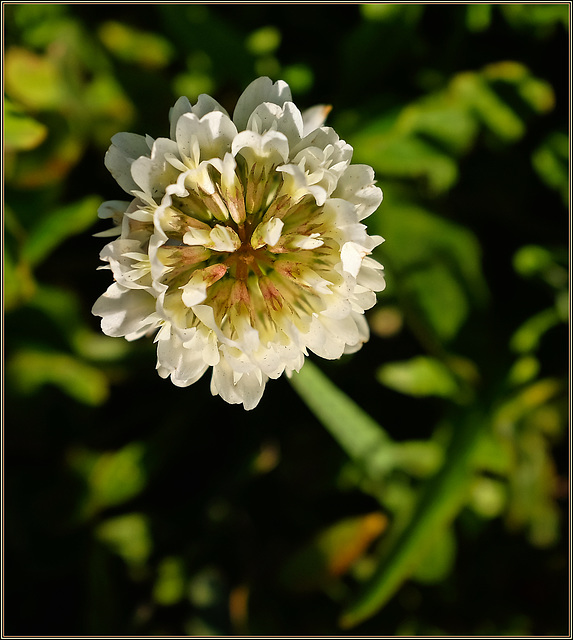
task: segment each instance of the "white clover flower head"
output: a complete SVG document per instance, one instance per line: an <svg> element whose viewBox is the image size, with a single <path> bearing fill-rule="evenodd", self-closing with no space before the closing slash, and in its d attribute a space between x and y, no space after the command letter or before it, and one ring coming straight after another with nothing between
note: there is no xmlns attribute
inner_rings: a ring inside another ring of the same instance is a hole
<svg viewBox="0 0 573 640"><path fill-rule="evenodd" d="M93 306L105 334L133 340L156 332L158 374L183 387L193 384L212 366L211 391L230 403L241 403L247 411L258 405L268 379L300 370L309 351L330 360L358 350L370 335L363 313L377 302L375 292L384 289L383 267L368 255L384 239L369 235L361 220L375 211L383 200L370 166L350 164L353 149L330 128L322 125L330 109L322 104L301 113L292 101L288 84L263 77L252 82L238 100L232 119L214 98L202 94L194 106L182 96L170 111L170 138L151 138L129 133L116 134L104 161L108 170L133 200L104 202L98 213L101 218L112 218L115 227L98 235L118 237L105 246L100 255L116 280Z"/></svg>

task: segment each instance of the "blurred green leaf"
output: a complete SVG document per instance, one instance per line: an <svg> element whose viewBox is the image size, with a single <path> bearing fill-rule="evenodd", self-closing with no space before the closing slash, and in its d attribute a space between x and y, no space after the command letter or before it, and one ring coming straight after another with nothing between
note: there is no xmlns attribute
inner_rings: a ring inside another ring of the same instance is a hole
<svg viewBox="0 0 573 640"><path fill-rule="evenodd" d="M381 178L385 177L418 179L422 178L426 179L431 190L437 193L450 189L456 181L458 176L457 163L437 147L429 142L413 136L403 136L398 133L376 133L366 126L353 136L356 162L370 164Z"/></svg>
<svg viewBox="0 0 573 640"><path fill-rule="evenodd" d="M116 452L107 452L99 455L89 470L88 481L92 494L93 501L100 507L105 507L124 503L140 493L145 487L147 483L147 471L143 462L147 450L141 442L132 442Z"/></svg>
<svg viewBox="0 0 573 640"><path fill-rule="evenodd" d="M407 276L406 283L406 290L412 298L417 311L424 317L427 323L442 341L448 341L454 338L465 321L469 312L469 307L465 291L446 265L438 264L427 265L427 268L414 271Z"/></svg>
<svg viewBox="0 0 573 640"><path fill-rule="evenodd" d="M108 396L108 382L105 376L98 370L72 356L62 353L26 349L18 352L12 357L8 364L11 381L22 394L29 395L34 393L41 387L48 384L54 385L73 398L85 404L95 406L102 404Z"/></svg>
<svg viewBox="0 0 573 640"><path fill-rule="evenodd" d="M98 34L103 43L112 53L125 62L134 63L150 69L163 68L170 62L174 55L173 47L167 39L156 33L142 31L124 23L113 21L107 21L99 27Z"/></svg>
<svg viewBox="0 0 573 640"><path fill-rule="evenodd" d="M371 478L378 479L393 466L393 444L384 430L367 414L324 375L316 365L307 360L300 372L290 377L290 382L300 396L317 417L331 433L353 461Z"/></svg>
<svg viewBox="0 0 573 640"><path fill-rule="evenodd" d="M252 32L247 39L246 44L248 50L255 55L267 55L272 53L280 46L281 38L281 34L278 28L274 26L264 26Z"/></svg>
<svg viewBox="0 0 573 640"><path fill-rule="evenodd" d="M211 566L207 566L193 576L189 582L189 591L188 593L190 602L196 607L201 608L207 608L221 602L225 597L225 590L222 577L217 568Z"/></svg>
<svg viewBox="0 0 573 640"><path fill-rule="evenodd" d="M501 10L507 20L513 27L530 32L539 38L544 38L552 34L559 24L567 30L569 26L569 8L567 4L516 4L500 5Z"/></svg>
<svg viewBox="0 0 573 640"><path fill-rule="evenodd" d="M55 62L49 56L42 56L21 47L10 47L6 53L5 64L5 73L6 91L11 98L32 109L50 109L59 107L67 99L68 95L65 80Z"/></svg>
<svg viewBox="0 0 573 640"><path fill-rule="evenodd" d="M307 591L324 587L334 578L345 574L356 561L362 556L373 541L382 534L387 525L387 517L381 513L375 512L367 515L348 518L328 527L322 531L310 542L288 559L280 574L280 581L286 588L297 591Z"/></svg>
<svg viewBox="0 0 573 640"><path fill-rule="evenodd" d="M97 219L96 211L102 200L97 196L88 196L83 199L46 214L40 214L37 224L30 232L22 251L24 258L34 265L41 263L44 259L66 239L85 231L93 225Z"/></svg>
<svg viewBox="0 0 573 640"><path fill-rule="evenodd" d="M559 323L560 319L555 308L549 308L533 316L524 322L515 332L512 336L510 342L510 346L513 351L522 354L536 351L544 334Z"/></svg>
<svg viewBox="0 0 573 640"><path fill-rule="evenodd" d="M469 505L480 517L487 519L499 517L505 509L507 504L507 484L497 479L483 476L476 477L472 486Z"/></svg>
<svg viewBox="0 0 573 640"><path fill-rule="evenodd" d="M507 103L501 99L482 76L471 72L458 75L455 79L453 87L458 96L462 99L483 124L502 141L512 142L522 137L525 131L525 125L523 121Z"/></svg>
<svg viewBox="0 0 573 640"><path fill-rule="evenodd" d="M491 24L493 7L487 4L470 4L466 6L466 24L469 30L473 32L481 32L487 30Z"/></svg>
<svg viewBox="0 0 573 640"><path fill-rule="evenodd" d="M449 398L454 398L459 393L460 387L455 377L447 366L438 360L430 357L420 356L406 361L388 363L379 368L377 376L379 381L387 387L408 395L417 396L435 396Z"/></svg>
<svg viewBox="0 0 573 640"><path fill-rule="evenodd" d="M384 215L377 216L372 222L376 232L392 240L379 249L382 260L397 276L395 284L405 303L406 319L410 324L420 328L421 323L443 342L454 338L466 319L470 310L469 301L480 306L487 298L487 289L481 267L481 252L477 240L467 229L399 199L390 193L384 204Z"/></svg>
<svg viewBox="0 0 573 640"><path fill-rule="evenodd" d="M416 268L423 270L430 264L440 262L448 266L466 285L474 300L483 301L487 295L487 288L481 268L481 250L476 238L468 229L401 199L391 193L384 203L384 214L372 219L372 226L385 237L392 238L392 242L386 242L381 250L391 260L393 268L407 273Z"/></svg>
<svg viewBox="0 0 573 640"><path fill-rule="evenodd" d="M396 443L394 449L395 466L409 474L416 477L426 477L434 474L442 466L444 453L441 445L431 440L412 440L403 442Z"/></svg>
<svg viewBox="0 0 573 640"><path fill-rule="evenodd" d="M99 525L95 531L95 536L115 553L124 559L127 564L134 567L144 566L152 550L152 542L149 524L147 517L139 513L131 513L108 519Z"/></svg>
<svg viewBox="0 0 573 640"><path fill-rule="evenodd" d="M527 355L517 359L513 366L512 366L508 375L508 382L514 386L519 386L535 379L539 373L540 369L540 364L538 359L532 356Z"/></svg>
<svg viewBox="0 0 573 640"><path fill-rule="evenodd" d="M457 544L455 535L451 528L447 528L443 531L437 531L432 544L428 553L421 561L412 575L412 579L423 584L435 584L440 582L445 579L452 569L454 564Z"/></svg>
<svg viewBox="0 0 573 640"><path fill-rule="evenodd" d="M185 573L182 559L178 557L167 557L162 560L159 565L157 578L153 588L153 599L159 604L165 606L174 605L183 599L185 586Z"/></svg>
<svg viewBox="0 0 573 640"><path fill-rule="evenodd" d="M10 101L4 98L4 130L5 134L4 141L6 151L24 151L32 149L36 147L43 142L47 134L47 130L46 126L29 116L23 111L19 109Z"/></svg>
<svg viewBox="0 0 573 640"><path fill-rule="evenodd" d="M484 425L484 416L477 413L467 412L456 426L450 445L445 455L445 464L439 472L427 482L420 497L414 513L407 527L386 551L383 559L374 575L344 612L340 622L344 629L353 626L371 616L388 602L402 583L413 573L430 551L432 545L440 533L451 523L467 500L472 474L472 454Z"/></svg>
<svg viewBox="0 0 573 640"><path fill-rule="evenodd" d="M556 132L548 136L542 144L537 148L532 157L532 162L536 171L545 184L560 193L563 203L567 206L569 199L569 139L567 134Z"/></svg>
<svg viewBox="0 0 573 640"><path fill-rule="evenodd" d="M5 245L4 249L3 262L4 307L6 311L10 311L31 298L36 292L36 284L28 264L24 261L16 264L10 250Z"/></svg>
<svg viewBox="0 0 573 640"><path fill-rule="evenodd" d="M310 66L303 64L296 64L285 66L282 72L282 76L296 94L302 95L310 90L314 83L314 74Z"/></svg>
<svg viewBox="0 0 573 640"><path fill-rule="evenodd" d="M468 151L473 143L478 132L478 128L476 120L463 105L453 100L450 91L432 95L415 103L409 105L402 111L397 122L397 127L405 132L428 138L441 146L446 148L450 153L458 155Z"/></svg>

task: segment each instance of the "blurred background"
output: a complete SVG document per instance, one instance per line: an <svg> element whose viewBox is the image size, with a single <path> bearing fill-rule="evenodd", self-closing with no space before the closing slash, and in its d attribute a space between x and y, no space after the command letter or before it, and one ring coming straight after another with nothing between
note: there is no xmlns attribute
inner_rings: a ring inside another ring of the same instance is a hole
<svg viewBox="0 0 573 640"><path fill-rule="evenodd" d="M556 635L568 633L568 457L567 453L568 295L568 5L76 5L3 5L5 26L5 402L6 633L24 635L213 634ZM155 349L150 338L132 343L104 336L90 308L111 282L109 271L96 271L105 240L91 235L109 227L95 215L101 201L125 197L102 163L111 136L119 131L168 136L168 111L179 95L211 94L231 112L243 88L259 74L288 81L300 109L320 102L334 105L328 123L355 148L354 162L373 165L385 197L380 209L367 220L370 232L387 238L375 255L385 265L388 287L368 316L373 338L360 352L332 363L313 358L297 379L270 381L259 408L249 413L210 396L208 375L188 389L178 389L155 373Z"/></svg>

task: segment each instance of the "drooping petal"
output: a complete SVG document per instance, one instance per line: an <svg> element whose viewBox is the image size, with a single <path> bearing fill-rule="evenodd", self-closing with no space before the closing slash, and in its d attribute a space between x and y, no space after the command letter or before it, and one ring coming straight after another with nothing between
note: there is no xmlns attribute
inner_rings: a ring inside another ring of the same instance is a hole
<svg viewBox="0 0 573 640"><path fill-rule="evenodd" d="M94 315L102 317L101 326L104 334L114 337L124 337L130 341L134 340L159 327L161 321L155 314L155 298L143 290L128 289L114 282L96 302L91 310Z"/></svg>

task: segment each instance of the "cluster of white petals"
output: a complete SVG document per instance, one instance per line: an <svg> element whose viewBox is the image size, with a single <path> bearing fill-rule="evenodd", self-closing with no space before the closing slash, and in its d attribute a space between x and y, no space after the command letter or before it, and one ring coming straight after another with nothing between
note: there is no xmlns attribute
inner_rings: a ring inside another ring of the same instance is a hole
<svg viewBox="0 0 573 640"><path fill-rule="evenodd" d="M154 138L128 133L115 134L105 160L107 169L133 200L104 202L98 216L112 219L115 227L98 235L117 236L100 253L116 280L93 306L93 313L102 317L102 330L108 335L132 340L156 332L158 373L180 387L193 384L212 366L211 391L230 403L242 403L247 410L257 406L268 379L299 371L309 351L330 360L359 349L370 333L363 313L377 302L375 292L384 289L383 267L368 255L383 239L369 234L360 221L377 209L383 199L370 166L350 165L353 149L330 128L322 125L330 108L320 105L301 113L292 102L288 84L263 77L254 81L239 98L232 120L220 103L203 94L193 106L182 96L170 111L170 138Z"/></svg>

